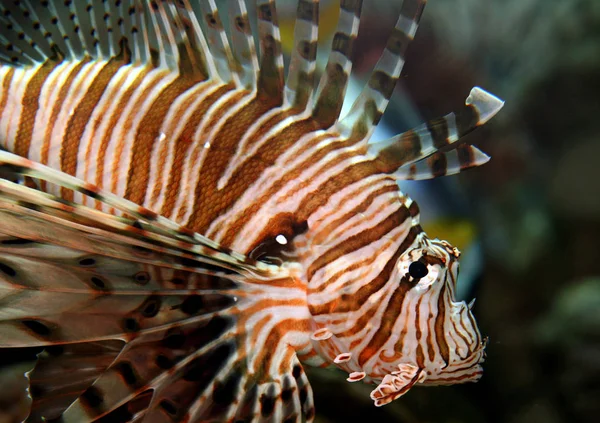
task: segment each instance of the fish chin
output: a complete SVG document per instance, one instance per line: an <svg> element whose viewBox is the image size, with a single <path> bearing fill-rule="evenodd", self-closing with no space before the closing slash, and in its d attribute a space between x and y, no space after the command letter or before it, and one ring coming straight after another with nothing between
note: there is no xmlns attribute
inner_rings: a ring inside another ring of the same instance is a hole
<svg viewBox="0 0 600 423"><path fill-rule="evenodd" d="M389 403L403 395L415 384L424 382L427 375L424 370L414 365L407 363L402 363L398 365L398 370L393 371L389 374L385 375L381 382L370 394L371 399L374 401L374 405L378 407Z"/></svg>

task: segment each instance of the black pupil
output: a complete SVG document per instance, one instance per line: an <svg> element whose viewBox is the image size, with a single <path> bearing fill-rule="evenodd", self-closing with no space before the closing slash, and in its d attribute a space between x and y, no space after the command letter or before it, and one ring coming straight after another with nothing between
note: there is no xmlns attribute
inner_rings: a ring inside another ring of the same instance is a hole
<svg viewBox="0 0 600 423"><path fill-rule="evenodd" d="M416 261L416 262L411 263L409 267L409 273L413 278L418 279L425 277L428 273L428 269L426 265L420 261Z"/></svg>

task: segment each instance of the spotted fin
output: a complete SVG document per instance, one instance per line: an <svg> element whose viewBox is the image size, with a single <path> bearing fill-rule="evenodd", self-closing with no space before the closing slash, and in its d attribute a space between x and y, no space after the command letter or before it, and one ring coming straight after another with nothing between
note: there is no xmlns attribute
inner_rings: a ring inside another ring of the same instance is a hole
<svg viewBox="0 0 600 423"><path fill-rule="evenodd" d="M389 139L368 145L371 154L377 157L378 164L384 173L393 173L399 179L426 179L438 176L456 173L462 170L485 163L489 158L476 148L467 146L458 151L450 151L458 148L459 144L463 137L492 118L503 106L503 101L476 86L471 92L462 110L451 113L441 118L431 120L413 129ZM425 172L426 167L434 170Z"/></svg>
<svg viewBox="0 0 600 423"><path fill-rule="evenodd" d="M34 403L29 421L62 417L63 422L88 422L104 415L110 422L125 415L133 419L148 416L152 420L226 421L233 418L298 419L312 416L312 400L301 377L302 371L292 347L275 339L266 339L263 346L248 348L244 345L257 335L241 324L266 297L259 295L279 280L285 281L287 274L275 274L277 267L253 261L129 202L117 198L74 178L6 152L0 152L0 174L24 175L86 194L124 212L125 217L118 217L72 203L6 179L0 179L0 347L44 346L49 348L29 375ZM287 289L289 300L300 295Z"/></svg>

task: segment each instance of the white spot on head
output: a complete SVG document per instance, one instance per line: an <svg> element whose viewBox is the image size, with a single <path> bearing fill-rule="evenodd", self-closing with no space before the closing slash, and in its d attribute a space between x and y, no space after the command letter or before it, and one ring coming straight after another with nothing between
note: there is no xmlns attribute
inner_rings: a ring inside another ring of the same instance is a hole
<svg viewBox="0 0 600 423"><path fill-rule="evenodd" d="M211 146L210 142L206 142L204 145L204 148L208 148L207 149L211 147Z"/></svg>
<svg viewBox="0 0 600 423"><path fill-rule="evenodd" d="M287 238L284 235L280 234L278 235L277 235L275 239L276 241L277 242L282 245L286 245L288 242Z"/></svg>
<svg viewBox="0 0 600 423"><path fill-rule="evenodd" d="M159 134L158 141L163 142L166 138L166 134L162 132Z"/></svg>

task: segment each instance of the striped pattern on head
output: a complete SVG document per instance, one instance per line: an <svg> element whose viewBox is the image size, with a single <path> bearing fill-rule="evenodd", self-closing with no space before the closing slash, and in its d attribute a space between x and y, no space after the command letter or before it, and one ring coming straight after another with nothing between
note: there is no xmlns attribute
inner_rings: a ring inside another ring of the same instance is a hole
<svg viewBox="0 0 600 423"><path fill-rule="evenodd" d="M190 235L208 262L235 272L255 270L254 278L237 295L250 302L233 308L238 327L230 330L250 345L254 369L271 360L262 342L285 356L285 370L294 369L295 388L308 385L295 359L318 365L335 364L349 372L351 381L366 379L380 384L372 395L378 406L393 400L416 383L437 384L474 380L479 374L484 345L468 306L454 301L458 253L444 242L429 240L420 228L418 206L398 189L397 179L425 179L453 173L484 163L488 157L472 146L461 143L461 137L488 120L501 108L503 102L476 87L461 110L379 143L368 143L384 112L402 70L406 49L415 35L426 0L406 0L386 48L364 90L345 117L339 118L352 66L352 49L358 33L362 0L342 0L339 19L327 65L318 85L314 86L317 50L318 0L299 0L291 66L285 80L280 36L274 0L257 0L259 53L256 49L244 1L229 1L230 36L226 32L215 1L88 0L71 2L26 0L0 4L0 23L10 31L0 33L0 147L36 163L22 167L36 169L41 164L51 168L39 182L41 190L59 197L37 196L48 207L68 206L72 220L102 216L117 229L124 219L139 215L157 225ZM270 271L267 259L281 263L272 281L264 281L262 272ZM221 383L237 362L234 351L225 371L212 376ZM207 406L196 400L193 417L203 416ZM270 376L290 377L273 363ZM312 413L312 400L305 396L303 408ZM9 186L13 195L32 195ZM151 242L155 234L142 233Z"/></svg>

